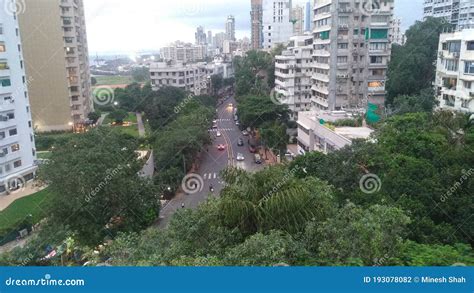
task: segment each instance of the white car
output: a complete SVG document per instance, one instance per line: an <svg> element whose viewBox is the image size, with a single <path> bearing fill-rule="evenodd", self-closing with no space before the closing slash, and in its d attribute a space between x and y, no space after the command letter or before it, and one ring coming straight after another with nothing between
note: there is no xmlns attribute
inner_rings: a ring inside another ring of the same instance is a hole
<svg viewBox="0 0 474 293"><path fill-rule="evenodd" d="M217 137L221 137L222 135L220 131L217 131L216 136Z"/></svg>
<svg viewBox="0 0 474 293"><path fill-rule="evenodd" d="M242 155L244 154L238 153L236 159L238 161L244 161L245 159L246 158Z"/></svg>

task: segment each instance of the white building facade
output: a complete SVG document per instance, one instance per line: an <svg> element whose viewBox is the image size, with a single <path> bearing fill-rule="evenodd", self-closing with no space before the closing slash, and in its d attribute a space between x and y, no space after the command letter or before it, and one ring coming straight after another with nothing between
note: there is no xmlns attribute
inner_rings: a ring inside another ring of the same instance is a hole
<svg viewBox="0 0 474 293"><path fill-rule="evenodd" d="M280 44L287 44L291 36L293 36L293 25L291 21L292 1L290 0L263 0L262 11L262 21L263 27L262 31L263 35L263 49L271 49Z"/></svg>
<svg viewBox="0 0 474 293"><path fill-rule="evenodd" d="M302 155L306 153L316 151L326 154L343 148L348 145L351 145L354 139L369 139L371 134L373 133L373 130L365 126L355 127L337 127L331 126L331 123L337 122L338 120L352 118L348 113L342 111L334 112L309 111L307 112L300 112L297 123L298 123L298 135L297 139L298 147L298 154Z"/></svg>
<svg viewBox="0 0 474 293"><path fill-rule="evenodd" d="M474 1L470 0L424 0L424 18L430 17L443 18L450 23L454 25L457 25L459 29L461 29L467 26L474 24Z"/></svg>
<svg viewBox="0 0 474 293"><path fill-rule="evenodd" d="M0 9L0 194L7 194L23 186L28 181L32 180L35 174L36 168L35 162L36 154L29 99L27 89L28 80L26 79L17 19L13 12L6 9ZM15 7L15 5L6 3L13 0L0 0L1 7Z"/></svg>
<svg viewBox="0 0 474 293"><path fill-rule="evenodd" d="M450 33L441 34L438 52L436 80L437 95L440 108L470 113L474 113L474 28L470 29L465 29Z"/></svg>
<svg viewBox="0 0 474 293"><path fill-rule="evenodd" d="M305 35L303 36L296 36L291 38L289 48L280 55L275 57L275 94L281 103L288 105L290 112L290 120L298 120L298 112L311 110L311 90L313 39L311 35Z"/></svg>
<svg viewBox="0 0 474 293"><path fill-rule="evenodd" d="M318 109L334 111L339 110L359 109L361 112L370 103L383 107L385 99L385 84L388 65L391 54L391 46L390 35L394 4L394 0L381 1L376 12L369 11L359 1L351 0L322 0L316 2L314 9L314 23L312 100L313 106Z"/></svg>

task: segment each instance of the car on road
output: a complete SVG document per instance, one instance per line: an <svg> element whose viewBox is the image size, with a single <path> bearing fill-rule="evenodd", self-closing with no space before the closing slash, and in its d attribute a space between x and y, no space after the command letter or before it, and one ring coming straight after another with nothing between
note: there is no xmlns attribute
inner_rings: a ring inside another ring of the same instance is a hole
<svg viewBox="0 0 474 293"><path fill-rule="evenodd" d="M247 136L249 135L248 131L244 130L242 131L242 135Z"/></svg>
<svg viewBox="0 0 474 293"><path fill-rule="evenodd" d="M244 161L245 159L246 158L242 155L244 154L238 153L236 159L238 161Z"/></svg>
<svg viewBox="0 0 474 293"><path fill-rule="evenodd" d="M220 131L217 131L216 134L217 137L221 137L222 135Z"/></svg>
<svg viewBox="0 0 474 293"><path fill-rule="evenodd" d="M256 153L257 151L256 147L252 145L249 145L249 149L248 147L250 153Z"/></svg>
<svg viewBox="0 0 474 293"><path fill-rule="evenodd" d="M257 164L262 164L262 160L260 155L259 154L255 154L254 157L254 162Z"/></svg>
<svg viewBox="0 0 474 293"><path fill-rule="evenodd" d="M240 124L239 121L236 121L235 124L237 126L241 125Z"/></svg>
<svg viewBox="0 0 474 293"><path fill-rule="evenodd" d="M237 144L239 146L244 146L244 142L242 138L239 138Z"/></svg>
<svg viewBox="0 0 474 293"><path fill-rule="evenodd" d="M225 150L225 145L223 144L219 144L217 147L217 149L221 151Z"/></svg>

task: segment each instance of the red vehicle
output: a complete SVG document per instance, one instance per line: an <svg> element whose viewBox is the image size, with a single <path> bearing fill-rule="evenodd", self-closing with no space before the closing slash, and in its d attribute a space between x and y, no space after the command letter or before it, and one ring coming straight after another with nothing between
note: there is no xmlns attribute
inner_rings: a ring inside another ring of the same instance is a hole
<svg viewBox="0 0 474 293"><path fill-rule="evenodd" d="M220 143L217 147L217 149L221 151L225 150L225 145L221 144Z"/></svg>
<svg viewBox="0 0 474 293"><path fill-rule="evenodd" d="M249 152L252 153L256 153L257 151L256 147L251 145L249 145Z"/></svg>

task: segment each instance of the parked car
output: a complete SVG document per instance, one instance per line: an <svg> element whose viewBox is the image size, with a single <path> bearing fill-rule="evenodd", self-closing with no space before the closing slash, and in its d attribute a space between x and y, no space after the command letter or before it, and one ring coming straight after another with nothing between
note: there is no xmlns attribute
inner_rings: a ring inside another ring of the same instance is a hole
<svg viewBox="0 0 474 293"><path fill-rule="evenodd" d="M239 138L238 142L237 143L238 146L244 146L244 142L242 138Z"/></svg>
<svg viewBox="0 0 474 293"><path fill-rule="evenodd" d="M235 124L236 126L240 126L240 125L239 121L236 121Z"/></svg>
<svg viewBox="0 0 474 293"><path fill-rule="evenodd" d="M217 147L217 149L221 151L225 150L225 145L223 144L219 144Z"/></svg>
<svg viewBox="0 0 474 293"><path fill-rule="evenodd" d="M247 136L249 135L248 131L244 130L242 131L242 135Z"/></svg>
<svg viewBox="0 0 474 293"><path fill-rule="evenodd" d="M217 137L221 137L222 135L220 131L217 131L216 134Z"/></svg>
<svg viewBox="0 0 474 293"><path fill-rule="evenodd" d="M243 155L244 154L238 153L236 159L238 161L244 161L245 159Z"/></svg>
<svg viewBox="0 0 474 293"><path fill-rule="evenodd" d="M259 154L255 154L254 157L254 162L257 164L262 164L261 156Z"/></svg>

